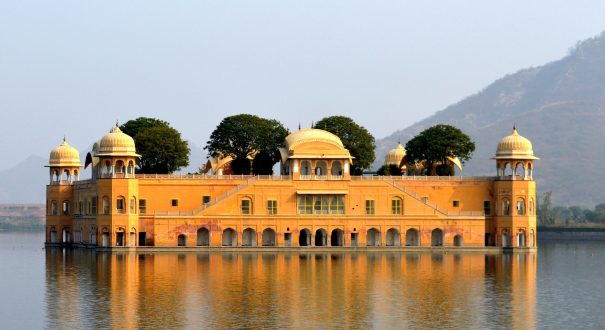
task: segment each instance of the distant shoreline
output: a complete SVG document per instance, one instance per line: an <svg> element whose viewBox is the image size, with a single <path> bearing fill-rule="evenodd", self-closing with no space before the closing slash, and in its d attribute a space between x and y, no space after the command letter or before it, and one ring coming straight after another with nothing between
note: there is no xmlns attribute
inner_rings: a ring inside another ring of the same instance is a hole
<svg viewBox="0 0 605 330"><path fill-rule="evenodd" d="M594 225L580 226L575 225L573 226L538 226L538 240L594 240L605 241L605 226Z"/></svg>

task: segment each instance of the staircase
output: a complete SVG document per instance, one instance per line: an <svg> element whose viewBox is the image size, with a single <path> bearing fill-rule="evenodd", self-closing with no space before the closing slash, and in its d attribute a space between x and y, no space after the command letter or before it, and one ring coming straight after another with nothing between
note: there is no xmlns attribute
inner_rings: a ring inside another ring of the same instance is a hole
<svg viewBox="0 0 605 330"><path fill-rule="evenodd" d="M413 198L426 205L435 210L435 211L447 216L450 215L448 211L441 208L435 204L433 204L424 199L415 192L408 189L406 187L399 184L393 181L385 181L394 187L402 191Z"/></svg>
<svg viewBox="0 0 605 330"><path fill-rule="evenodd" d="M244 189L252 184L257 180L257 176L253 176L246 181L246 183L239 185L233 189L230 190L221 195L218 196L214 199L198 208L193 210L191 215L199 214L201 212L207 209L221 201L231 196Z"/></svg>

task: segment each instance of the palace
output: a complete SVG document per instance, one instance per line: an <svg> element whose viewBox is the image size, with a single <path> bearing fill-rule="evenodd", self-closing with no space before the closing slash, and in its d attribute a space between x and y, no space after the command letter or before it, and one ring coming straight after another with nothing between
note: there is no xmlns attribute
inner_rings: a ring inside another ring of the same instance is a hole
<svg viewBox="0 0 605 330"><path fill-rule="evenodd" d="M62 245L116 249L145 246L166 247L263 247L334 246L357 247L365 246L422 247L482 247L489 246L532 249L536 247L536 189L533 177L533 151L531 142L514 130L498 143L494 159L496 175L488 177L432 176L353 176L348 169L355 160L336 135L320 129L302 129L287 136L281 149L280 175L268 176L229 175L229 159L208 161L205 174L188 175L135 174L137 158L134 140L116 126L96 143L86 157L84 168L91 167L91 179L79 180L82 168L79 152L65 141L51 152L49 163L50 183L47 187L46 242L49 246ZM399 145L385 157L385 163L404 167L406 150ZM455 158L451 163L461 166Z"/></svg>

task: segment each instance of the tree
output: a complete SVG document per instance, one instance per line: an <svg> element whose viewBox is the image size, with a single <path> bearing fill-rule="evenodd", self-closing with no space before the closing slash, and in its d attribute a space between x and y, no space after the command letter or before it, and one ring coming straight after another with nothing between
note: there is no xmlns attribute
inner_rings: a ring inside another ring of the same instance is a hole
<svg viewBox="0 0 605 330"><path fill-rule="evenodd" d="M356 175L361 175L364 169L369 169L375 158L375 139L365 128L355 123L351 118L343 116L330 116L322 119L315 124L314 128L325 130L338 136L341 140L345 148L349 150L350 154L354 157L353 163L351 166L351 174Z"/></svg>
<svg viewBox="0 0 605 330"><path fill-rule="evenodd" d="M420 162L424 163L428 175L432 175L435 164L445 165L448 163L448 158L457 158L464 162L470 159L472 154L475 149L475 145L471 138L455 126L439 124L424 130L405 144L406 156L410 165L413 165ZM442 174L451 174L451 171L443 167L438 172Z"/></svg>
<svg viewBox="0 0 605 330"><path fill-rule="evenodd" d="M269 155L272 161L269 165L269 161L263 165L268 166L269 170L257 168L258 171L268 172L279 158L278 147L281 146L288 132L282 124L275 120L264 119L254 115L246 114L240 114L224 118L211 135L204 148L208 150L209 154L214 157L225 157L230 156L241 165L245 161L249 163L249 157L252 157L259 153L263 152ZM250 174L250 166L234 166L232 161L232 169L235 174Z"/></svg>
<svg viewBox="0 0 605 330"><path fill-rule="evenodd" d="M168 122L153 118L140 117L127 122L120 127L123 132L129 135L134 139L137 151L141 156L138 165L138 173L151 173L164 174L171 173L184 166L187 166L189 162L189 149L187 141L182 139L180 132L170 126Z"/></svg>
<svg viewBox="0 0 605 330"><path fill-rule="evenodd" d="M550 191L544 194L542 202L537 204L537 218L539 224L546 225L551 225L555 223L555 219L552 208L551 196L552 192Z"/></svg>
<svg viewBox="0 0 605 330"><path fill-rule="evenodd" d="M254 158L252 164L252 173L255 175L273 175L273 168L272 168L275 163L274 158L268 152L262 151L257 154Z"/></svg>
<svg viewBox="0 0 605 330"><path fill-rule="evenodd" d="M378 169L377 174L381 176L401 176L402 172L398 165L392 164L387 164L382 166Z"/></svg>

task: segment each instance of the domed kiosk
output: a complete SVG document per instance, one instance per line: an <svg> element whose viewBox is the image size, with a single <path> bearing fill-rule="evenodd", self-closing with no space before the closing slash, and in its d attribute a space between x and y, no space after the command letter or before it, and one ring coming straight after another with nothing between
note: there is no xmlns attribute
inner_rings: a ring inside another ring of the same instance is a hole
<svg viewBox="0 0 605 330"><path fill-rule="evenodd" d="M337 180L350 179L350 175L349 171L353 158L343 144L339 137L325 130L310 128L312 129L302 129L287 136L285 140L285 146L279 149L281 156L281 171L282 175L292 175L293 180Z"/></svg>
<svg viewBox="0 0 605 330"><path fill-rule="evenodd" d="M530 140L520 135L514 126L511 134L501 139L497 146L496 155L493 159L495 159L499 178L504 179L506 178L519 180L520 179L527 179L531 180L533 177L533 161L540 159L534 156L532 144Z"/></svg>
<svg viewBox="0 0 605 330"><path fill-rule="evenodd" d="M67 143L65 137L61 144L50 152L49 161L49 165L46 166L50 168L50 180L51 184L69 184L79 180L79 171L81 166L79 151Z"/></svg>
<svg viewBox="0 0 605 330"><path fill-rule="evenodd" d="M133 138L121 131L117 122L114 128L93 145L93 150L87 156L85 166L93 164L93 178L130 177L134 177L136 161L141 156L136 153L135 143Z"/></svg>

